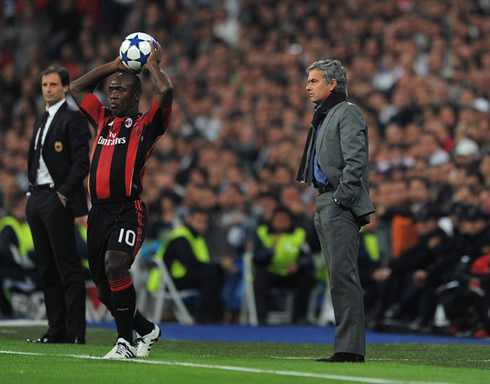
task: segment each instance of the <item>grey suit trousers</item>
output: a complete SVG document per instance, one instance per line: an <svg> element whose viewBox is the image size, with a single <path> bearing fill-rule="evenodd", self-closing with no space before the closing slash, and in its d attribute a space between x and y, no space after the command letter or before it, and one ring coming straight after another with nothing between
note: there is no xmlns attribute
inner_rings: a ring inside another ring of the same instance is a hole
<svg viewBox="0 0 490 384"><path fill-rule="evenodd" d="M360 282L357 263L360 237L359 232L359 226L354 216L350 210L336 204L332 199L333 192L327 192L317 197L315 216L314 219L315 227L319 237L323 256L326 262L336 324L334 349L335 353L344 352L365 355L365 320L362 288Z"/></svg>

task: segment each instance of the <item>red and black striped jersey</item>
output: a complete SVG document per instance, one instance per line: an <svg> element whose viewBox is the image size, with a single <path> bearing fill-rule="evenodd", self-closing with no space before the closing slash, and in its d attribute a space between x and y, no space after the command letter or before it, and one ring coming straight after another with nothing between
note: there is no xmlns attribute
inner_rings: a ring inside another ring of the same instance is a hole
<svg viewBox="0 0 490 384"><path fill-rule="evenodd" d="M111 111L103 106L95 95L90 93L79 107L80 111L96 130L96 139L93 145L88 183L88 187L92 203L107 201L118 201L138 199L143 189L142 181L145 168L145 163L152 151L157 141L167 128L172 107L164 109L159 107L155 98L148 114L124 118L118 118L113 116Z"/></svg>

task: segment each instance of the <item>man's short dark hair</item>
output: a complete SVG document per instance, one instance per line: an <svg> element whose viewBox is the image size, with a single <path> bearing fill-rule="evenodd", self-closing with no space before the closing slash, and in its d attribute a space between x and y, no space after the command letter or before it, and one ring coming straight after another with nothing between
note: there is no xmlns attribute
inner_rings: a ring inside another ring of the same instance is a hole
<svg viewBox="0 0 490 384"><path fill-rule="evenodd" d="M61 80L62 86L69 86L70 82L70 78L69 73L66 69L60 66L56 65L50 65L50 66L45 69L45 70L41 72L40 76L40 80L42 80L42 77L49 74L53 73L57 73L59 76Z"/></svg>
<svg viewBox="0 0 490 384"><path fill-rule="evenodd" d="M195 206L190 209L188 215L189 217L194 215L196 214L200 214L209 216L210 212L205 208L199 206Z"/></svg>
<svg viewBox="0 0 490 384"><path fill-rule="evenodd" d="M116 73L116 76L121 76L124 78L128 79L130 84L132 88L135 92L142 92L142 86L140 78L134 73L132 72L120 72Z"/></svg>
<svg viewBox="0 0 490 384"><path fill-rule="evenodd" d="M436 221L443 216L443 215L439 208L432 204L428 203L412 215L412 219L414 223L431 221L432 220L436 220Z"/></svg>
<svg viewBox="0 0 490 384"><path fill-rule="evenodd" d="M412 176L408 181L408 183L410 183L414 181L419 181L428 189L430 189L431 185L431 184L428 178L420 176Z"/></svg>
<svg viewBox="0 0 490 384"><path fill-rule="evenodd" d="M288 215L293 222L295 218L293 213L289 208L284 205L280 204L273 210L273 216L280 213L284 213Z"/></svg>

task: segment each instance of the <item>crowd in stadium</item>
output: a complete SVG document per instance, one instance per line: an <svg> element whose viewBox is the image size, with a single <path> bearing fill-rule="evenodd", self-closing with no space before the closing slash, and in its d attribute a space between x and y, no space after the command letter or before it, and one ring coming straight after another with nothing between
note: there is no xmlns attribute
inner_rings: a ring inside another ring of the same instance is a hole
<svg viewBox="0 0 490 384"><path fill-rule="evenodd" d="M258 225L271 218L276 206L285 206L293 215L295 224L305 229L312 255L320 250L312 224L316 191L295 181L313 110L305 91L306 67L319 58L338 58L347 69L349 99L361 108L369 126L370 194L377 211L361 234L363 240L359 260L370 327L380 330L406 330L416 332L433 332L436 308L443 307L451 334L487 337L490 330L490 38L490 3L482 0L397 0L305 1L289 0L189 0L149 1L18 0L5 2L0 27L0 193L0 217L13 214L20 196L27 191L26 158L35 118L43 108L38 75L52 62L67 68L72 80L91 69L116 57L123 37L135 31L146 32L160 42L165 52L161 65L171 77L176 90L170 126L146 165L143 199L148 206L150 218L148 241L161 239L161 234L182 222L184 216L195 207L206 210L211 218L206 236L212 261L224 266L225 274L240 274L242 256L251 246L251 239ZM152 96L151 78L142 74L144 94ZM140 111L149 111L152 97L140 101ZM231 314L241 306L230 299L226 307ZM105 93L95 90L103 101Z"/></svg>

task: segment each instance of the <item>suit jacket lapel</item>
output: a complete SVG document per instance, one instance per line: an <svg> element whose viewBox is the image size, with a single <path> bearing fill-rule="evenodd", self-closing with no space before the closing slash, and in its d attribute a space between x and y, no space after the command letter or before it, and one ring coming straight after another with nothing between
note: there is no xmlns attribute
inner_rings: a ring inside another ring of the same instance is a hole
<svg viewBox="0 0 490 384"><path fill-rule="evenodd" d="M31 138L30 145L30 150L34 151L35 141L41 127L42 115L44 114L40 114L36 119L34 125L33 134Z"/></svg>
<svg viewBox="0 0 490 384"><path fill-rule="evenodd" d="M41 119L42 114L36 118L34 125L33 132L31 139L28 155L28 165L30 166L35 150L35 141L40 129L40 125L42 118Z"/></svg>
<svg viewBox="0 0 490 384"><path fill-rule="evenodd" d="M343 103L344 102L340 102L330 109L322 123L317 134L316 146L316 150L317 156L318 156L321 146L323 140L321 140L330 121L333 116L338 109Z"/></svg>
<svg viewBox="0 0 490 384"><path fill-rule="evenodd" d="M46 144L48 139L51 134L53 130L56 125L55 125L63 112L67 107L67 102L65 101L58 110L53 118L51 122L48 130L46 134L46 137L44 143Z"/></svg>

